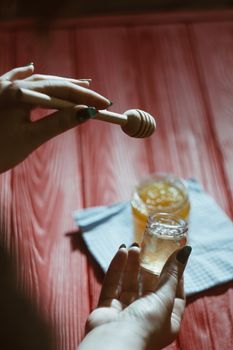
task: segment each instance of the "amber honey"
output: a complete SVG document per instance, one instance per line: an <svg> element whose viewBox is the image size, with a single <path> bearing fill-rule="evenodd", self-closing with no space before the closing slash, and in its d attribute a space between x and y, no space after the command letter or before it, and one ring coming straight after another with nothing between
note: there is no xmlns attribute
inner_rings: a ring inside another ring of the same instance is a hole
<svg viewBox="0 0 233 350"><path fill-rule="evenodd" d="M187 190L182 180L171 174L155 174L141 183L136 189L133 194L132 200L131 202L134 224L135 242L141 243L143 234L145 230L148 216L160 212L173 214L178 218L185 220L189 219L190 205Z"/></svg>

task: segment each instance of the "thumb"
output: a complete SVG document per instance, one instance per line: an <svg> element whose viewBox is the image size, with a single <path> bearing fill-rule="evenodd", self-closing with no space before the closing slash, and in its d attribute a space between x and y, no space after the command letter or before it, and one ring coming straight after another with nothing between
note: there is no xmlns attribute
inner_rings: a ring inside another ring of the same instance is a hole
<svg viewBox="0 0 233 350"><path fill-rule="evenodd" d="M88 107L83 105L79 105L74 107L61 110L43 118L35 122L29 124L30 129L30 133L33 137L35 144L35 148L39 146L50 139L62 133L95 117L97 111L95 107Z"/></svg>
<svg viewBox="0 0 233 350"><path fill-rule="evenodd" d="M190 254L192 249L190 246L184 246L184 247L176 251L169 257L162 270L158 283L157 287L155 292L164 302L168 309L172 312L172 310L178 287L187 263Z"/></svg>

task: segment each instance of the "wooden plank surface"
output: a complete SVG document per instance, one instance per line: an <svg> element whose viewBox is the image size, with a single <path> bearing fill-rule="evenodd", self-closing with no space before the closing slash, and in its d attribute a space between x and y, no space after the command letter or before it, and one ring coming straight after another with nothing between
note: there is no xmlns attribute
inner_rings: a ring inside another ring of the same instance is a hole
<svg viewBox="0 0 233 350"><path fill-rule="evenodd" d="M231 209L231 215L233 215L233 183L232 176L233 160L232 156L233 142L232 101L233 87L232 88L233 76L233 51L232 47L233 41L233 22L229 22L206 24L196 24L190 27L190 36L195 53L197 65L199 72L202 94L204 95L214 138L219 157L221 160L222 174L227 192L227 196Z"/></svg>
<svg viewBox="0 0 233 350"><path fill-rule="evenodd" d="M150 158L147 153L147 141L130 138L122 132L119 126L107 124L97 121L92 121L87 127L82 134L81 143L82 147L83 161L84 190L85 206L92 206L104 204L109 204L119 200L130 198L133 186L136 182L150 170ZM76 48L83 47L77 53L77 61L78 76L86 76L88 72L93 78L93 84L97 90L103 93L112 100L114 104L112 110L121 112L133 108L144 108L141 102L140 94L141 92L140 83L140 77L135 74L134 67L132 63L132 48L128 42L128 30L124 28L109 29L81 29L76 32ZM100 287L100 283L96 284L95 273L91 269L90 274L90 281L92 300L91 307L96 306ZM98 57L98 59L93 61L93 57Z"/></svg>
<svg viewBox="0 0 233 350"><path fill-rule="evenodd" d="M76 229L72 217L72 211L83 206L81 183L82 173L80 169L81 165L79 152L76 141L76 135L79 131L72 130L41 147L23 163L11 171L11 194L10 201L11 219L10 224L7 228L7 238L11 237L11 249L16 258L18 278L24 291L33 301L51 327L51 333L56 344L53 348L74 349L83 333L85 320L89 312L88 287L86 255L80 250L73 249L71 236L66 235ZM15 36L15 65L22 65L33 60L39 72L49 72L66 76L73 76L72 61L70 55L69 32L58 31L40 35L26 31L18 31ZM4 197L4 206L8 203ZM39 110L37 117L42 114Z"/></svg>
<svg viewBox="0 0 233 350"><path fill-rule="evenodd" d="M93 69L91 58L93 54L99 56L97 71L101 71L100 65L105 66L104 73L112 75L106 91L111 91L109 85L114 83L114 74L108 71L107 61L113 62L111 53L106 53L104 49L114 42L111 52L115 54L116 62L122 62L121 67L110 65L117 78L122 78L124 71L134 87L133 94L126 95L129 90L127 78L125 85L119 89L115 85L115 94L120 102L127 96L127 102L132 104L138 102L137 107L144 108L158 115L158 129L156 133L149 141L144 144L145 149L132 147L131 140L125 140L128 144L127 152L122 155L121 150L122 140L115 145L108 145L107 150L104 143L109 139L114 140L111 134L106 136L110 127L106 126L104 139L102 132L96 143L91 142L87 152L84 148L85 165L88 180L93 164L89 154L97 154L97 149L105 155L106 151L111 159L111 152L114 147L117 160L121 159L120 163L109 163L109 157L94 158L95 174L101 173L104 168L104 174L109 174L100 185L98 176L96 180L92 178L86 188L85 193L88 197L87 205L101 204L91 196L93 186L100 189L107 195L106 188L113 189L112 182L119 181L118 177L125 168L124 158L131 158L131 166L138 163L140 176L152 171L172 171L184 177L196 177L216 199L221 206L230 214L231 210L224 180L222 176L222 165L215 139L207 137L212 134L205 106L205 99L200 88L198 72L196 68L194 53L186 26L182 25L174 26L139 27L132 29L117 29L105 31L101 29L78 30L78 43L88 49L83 51L84 58L80 63L80 67L88 66L87 71ZM205 349L207 345L212 346L209 328L209 316L203 317L203 302L206 309L206 314L210 313L210 318L216 316L217 308L212 310L205 306L205 300L196 300L194 309L199 317L195 317L192 306L187 307L186 325L177 343L185 344L186 331L193 323L198 326L202 318L203 333L194 332L191 343L186 344L186 349L191 349L194 344L199 344L201 348ZM118 200L122 187L125 193L129 195L130 184L121 184L117 194L112 193L112 199ZM145 158L144 152L151 152L147 167L140 163L140 159ZM90 125L87 129L87 138L94 140ZM93 278L92 294L96 296L96 289L95 278ZM129 175L131 180L135 178L133 167ZM153 57L153 59L147 59L145 65L145 57ZM215 298L217 303L221 303L221 299ZM135 159L135 150L139 160Z"/></svg>
<svg viewBox="0 0 233 350"><path fill-rule="evenodd" d="M231 87L232 59L232 24L221 19L221 23L172 24L148 25L139 24L95 27L74 25L70 28L53 27L48 33L38 33L30 26L0 34L0 39L4 52L0 59L0 67L2 72L14 65L19 65L34 61L37 72L69 76L93 78L93 88L104 94L114 102L112 110L122 112L131 108L139 108L147 110L157 117L158 127L155 135L147 140L137 140L127 137L118 126L96 121L92 121L53 140L42 146L22 164L1 176L0 209L1 239L16 265L17 279L25 294L31 299L48 326L56 350L73 350L81 339L87 314L96 305L103 275L88 254L78 235L67 234L75 230L71 215L73 210L78 208L110 203L130 197L132 187L142 176L157 171L170 171L184 177L196 177L233 219L232 194L233 184L231 174L233 160L232 151ZM232 333L233 291L232 283L191 299L187 307L181 333L178 339L169 349L230 349L233 341ZM37 111L36 117L41 117L41 111Z"/></svg>

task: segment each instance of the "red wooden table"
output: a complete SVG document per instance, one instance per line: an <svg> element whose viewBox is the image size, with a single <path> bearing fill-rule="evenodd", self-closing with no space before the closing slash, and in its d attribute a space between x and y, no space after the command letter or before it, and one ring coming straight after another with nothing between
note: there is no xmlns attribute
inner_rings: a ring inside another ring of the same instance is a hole
<svg viewBox="0 0 233 350"><path fill-rule="evenodd" d="M119 112L132 108L142 108L157 116L157 131L151 138L143 140L132 139L123 134L119 127L98 121L91 121L58 137L42 146L20 165L0 176L0 223L1 241L14 264L18 291L21 287L24 295L33 302L35 310L23 332L35 340L39 324L48 329L55 350L73 350L82 338L87 315L96 304L103 276L97 265L89 255L80 237L76 234L72 214L75 209L109 203L129 198L133 186L141 177L153 172L162 171L174 172L181 177L196 177L231 218L233 218L233 182L232 178L233 158L233 11L225 12L161 14L151 14L69 20L52 23L50 27L39 32L34 22L2 23L0 38L0 71L4 72L14 67L34 61L36 72L93 79L93 88L110 98L114 103L112 110ZM233 349L232 317L233 313L233 284L229 283L198 295L189 300L179 338L169 349L201 350ZM10 333L14 339L21 321L15 326L13 321ZM20 320L26 318L28 312L15 308ZM9 301L5 309L14 309ZM0 279L3 290L5 279Z"/></svg>

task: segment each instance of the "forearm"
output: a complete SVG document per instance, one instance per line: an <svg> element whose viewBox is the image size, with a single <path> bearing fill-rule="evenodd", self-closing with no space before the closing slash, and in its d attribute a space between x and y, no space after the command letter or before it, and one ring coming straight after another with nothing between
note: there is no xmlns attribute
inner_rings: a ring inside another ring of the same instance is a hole
<svg viewBox="0 0 233 350"><path fill-rule="evenodd" d="M145 350L147 342L142 330L134 328L129 328L128 324L124 325L124 324L119 325L118 323L112 323L97 327L87 334L83 340L80 344L77 350L110 350L127 350L131 349L136 350Z"/></svg>

